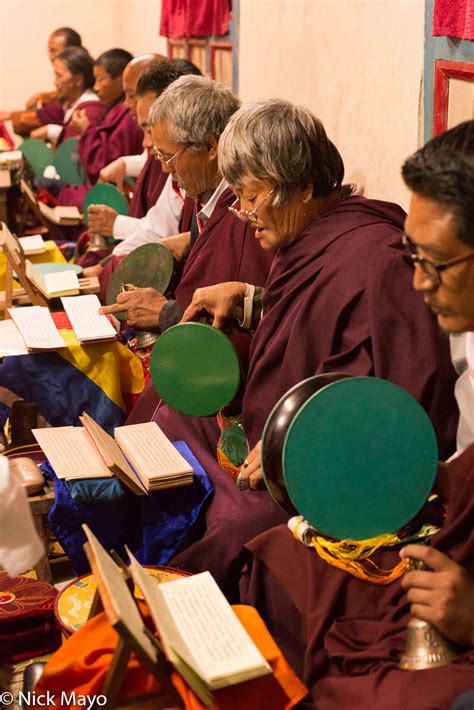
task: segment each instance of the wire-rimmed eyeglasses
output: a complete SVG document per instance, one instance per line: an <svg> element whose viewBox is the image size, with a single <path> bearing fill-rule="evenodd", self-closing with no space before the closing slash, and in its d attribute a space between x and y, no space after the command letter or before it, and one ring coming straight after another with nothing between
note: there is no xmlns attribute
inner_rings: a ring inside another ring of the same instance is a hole
<svg viewBox="0 0 474 710"><path fill-rule="evenodd" d="M165 157L161 151L159 151L154 145L154 155L156 159L162 163L162 165L169 166L173 161L179 157L186 151L189 146L187 145L181 149L177 151L174 155L167 159Z"/></svg>
<svg viewBox="0 0 474 710"><path fill-rule="evenodd" d="M410 257L414 265L418 264L426 275L437 288L442 284L440 273L451 267L466 261L474 257L474 251L448 260L444 262L436 263L426 258L419 255L417 247L408 235L402 236L402 242Z"/></svg>
<svg viewBox="0 0 474 710"><path fill-rule="evenodd" d="M253 224L257 222L257 212L262 206L269 197L274 193L276 188L273 188L260 200L258 204L254 209L250 211L246 210L240 210L234 207L239 201L240 198L238 196L236 199L228 209L232 214L244 222L249 222Z"/></svg>

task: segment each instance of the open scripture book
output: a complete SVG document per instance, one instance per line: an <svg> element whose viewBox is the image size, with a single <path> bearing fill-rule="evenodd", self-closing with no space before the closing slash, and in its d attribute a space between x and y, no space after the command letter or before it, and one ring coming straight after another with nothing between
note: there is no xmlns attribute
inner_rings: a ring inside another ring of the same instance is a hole
<svg viewBox="0 0 474 710"><path fill-rule="evenodd" d="M114 341L117 335L116 331L107 316L98 314L101 305L96 295L85 295L81 296L65 297L61 299L64 309L79 342L83 345L99 344ZM15 324L29 351L53 350L66 347L66 343L61 336L47 307L43 306L26 306L19 308L9 308L8 312ZM62 277L64 273L48 273L44 278ZM73 271L63 272L72 276L77 280L77 276ZM3 330L0 326L0 336ZM62 282L63 287L66 282Z"/></svg>
<svg viewBox="0 0 474 710"><path fill-rule="evenodd" d="M191 484L193 480L193 469L171 443L155 422L149 422L115 428L115 439L102 429L88 414L84 413L80 419L83 427L68 426L33 430L33 434L50 462L58 478L68 480L101 478L115 476L135 494L141 495L163 489Z"/></svg>
<svg viewBox="0 0 474 710"><path fill-rule="evenodd" d="M141 590L148 605L168 658L187 681L191 672L202 681L209 690L213 690L253 679L269 674L272 670L237 617L210 573L206 572L159 585L154 583L131 553L127 549L131 562L131 571L134 581Z"/></svg>

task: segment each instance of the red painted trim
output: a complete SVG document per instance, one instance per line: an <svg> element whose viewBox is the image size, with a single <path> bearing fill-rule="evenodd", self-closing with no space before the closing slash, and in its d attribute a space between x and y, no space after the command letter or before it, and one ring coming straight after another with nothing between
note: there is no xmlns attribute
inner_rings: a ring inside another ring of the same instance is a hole
<svg viewBox="0 0 474 710"><path fill-rule="evenodd" d="M223 51L228 51L233 52L233 42L221 42L213 41L209 42L210 52L210 70L211 78L215 79L215 58L216 50Z"/></svg>
<svg viewBox="0 0 474 710"><path fill-rule="evenodd" d="M433 118L433 136L437 135L447 129L449 93L449 79L459 79L467 81L474 82L474 63L457 62L446 60L435 60L434 81Z"/></svg>

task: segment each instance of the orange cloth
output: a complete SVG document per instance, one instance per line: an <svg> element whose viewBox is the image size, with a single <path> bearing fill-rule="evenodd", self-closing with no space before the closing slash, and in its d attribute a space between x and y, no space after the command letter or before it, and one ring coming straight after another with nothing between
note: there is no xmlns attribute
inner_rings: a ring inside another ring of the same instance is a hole
<svg viewBox="0 0 474 710"><path fill-rule="evenodd" d="M111 661L118 637L113 628L108 624L105 614L101 613L92 619L65 642L63 646L53 655L35 689L37 696L49 692L55 696L53 708L67 708L61 704L61 693L70 694L75 690L75 697L100 695L103 681ZM264 706L275 710L288 710L306 695L307 691L286 662L256 610L251 606L236 605L233 609L262 654L273 668L273 674L215 691L213 695L215 701L214 710L261 710ZM139 663L138 659L132 654L121 692L121 697L157 691L158 687L156 681ZM186 684L177 672L173 672L170 679L181 696L186 710L204 710L204 706ZM145 621L150 622L148 609L143 602L139 602ZM70 710L80 706L67 705Z"/></svg>

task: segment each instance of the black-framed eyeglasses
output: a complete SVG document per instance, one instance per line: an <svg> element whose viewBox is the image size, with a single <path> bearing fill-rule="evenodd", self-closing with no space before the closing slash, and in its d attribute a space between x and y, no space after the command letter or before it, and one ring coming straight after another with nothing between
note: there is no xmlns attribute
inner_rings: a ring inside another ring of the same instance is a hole
<svg viewBox="0 0 474 710"><path fill-rule="evenodd" d="M402 236L402 242L410 257L414 265L418 264L435 286L439 287L442 283L440 274L447 269L471 259L474 258L474 251L451 259L444 262L436 263L426 258L419 255L417 247L408 235Z"/></svg>
<svg viewBox="0 0 474 710"><path fill-rule="evenodd" d="M276 188L273 188L261 199L256 207L252 211L244 210L238 210L235 206L239 201L240 198L238 196L234 201L231 206L228 207L229 212L230 212L239 219L244 222L249 222L253 224L257 222L257 213L258 211L270 196L274 193Z"/></svg>
<svg viewBox="0 0 474 710"><path fill-rule="evenodd" d="M167 159L165 157L154 145L154 154L155 158L163 164L163 165L168 166L176 159L182 155L189 147L188 144L181 149L177 151L174 155Z"/></svg>

